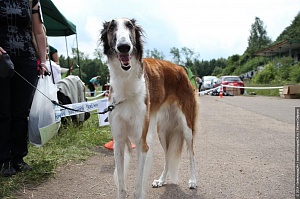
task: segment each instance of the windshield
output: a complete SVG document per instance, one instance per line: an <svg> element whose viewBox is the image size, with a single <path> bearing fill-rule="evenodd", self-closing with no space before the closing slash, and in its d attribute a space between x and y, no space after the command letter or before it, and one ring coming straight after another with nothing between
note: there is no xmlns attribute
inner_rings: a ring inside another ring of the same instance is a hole
<svg viewBox="0 0 300 199"><path fill-rule="evenodd" d="M242 80L238 77L226 77L225 76L224 81L240 81Z"/></svg>
<svg viewBox="0 0 300 199"><path fill-rule="evenodd" d="M205 76L207 77L203 77L204 82L205 81L209 81L210 83L212 79L217 78L213 76Z"/></svg>

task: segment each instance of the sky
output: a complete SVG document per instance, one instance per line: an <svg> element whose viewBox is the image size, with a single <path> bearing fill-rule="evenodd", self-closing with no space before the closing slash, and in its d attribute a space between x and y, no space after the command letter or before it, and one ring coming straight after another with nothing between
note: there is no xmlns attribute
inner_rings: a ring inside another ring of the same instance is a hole
<svg viewBox="0 0 300 199"><path fill-rule="evenodd" d="M174 47L179 49L186 47L194 51L194 53L200 55L199 60L208 60L222 58L227 58L232 55L237 54L242 55L248 46L248 39L250 35L251 26L255 21L255 17L259 17L263 21L267 31L267 35L274 41L285 28L289 26L300 11L300 0L180 0L83 0L51 0L66 18L76 25L78 45L80 51L92 58L95 50L99 45L99 38L103 23L119 17L134 18L143 29L145 34L144 43L145 50L152 50L156 49L164 54L166 59L171 60L170 49ZM71 48L77 48L76 35L66 37L48 37L48 43L57 49L60 54L67 55L67 48L70 56Z"/></svg>

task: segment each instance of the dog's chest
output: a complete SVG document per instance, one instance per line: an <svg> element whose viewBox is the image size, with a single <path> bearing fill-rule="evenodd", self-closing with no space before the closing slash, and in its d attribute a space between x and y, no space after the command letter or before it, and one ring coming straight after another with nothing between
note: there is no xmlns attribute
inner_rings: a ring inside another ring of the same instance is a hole
<svg viewBox="0 0 300 199"><path fill-rule="evenodd" d="M146 108L147 108L145 103L146 93L146 86L145 81L140 79L139 81L135 81L133 80L129 82L122 82L124 83L116 82L112 83L112 87L111 100L110 98L111 103L117 104L114 109L111 113L111 117L120 119L123 121L129 122L134 121L140 121L141 117L143 120L146 113Z"/></svg>

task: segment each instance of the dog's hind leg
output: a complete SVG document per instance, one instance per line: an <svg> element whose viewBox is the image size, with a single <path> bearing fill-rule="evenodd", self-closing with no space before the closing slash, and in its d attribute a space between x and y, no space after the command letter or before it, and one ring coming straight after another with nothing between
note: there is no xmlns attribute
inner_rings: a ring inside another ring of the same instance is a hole
<svg viewBox="0 0 300 199"><path fill-rule="evenodd" d="M159 134L159 139L161 144L164 151L164 155L165 159L163 172L162 173L159 179L158 180L154 180L152 184L152 187L155 188L162 187L165 183L168 171L167 153L167 145L166 138L165 133L166 135L165 131L164 134L160 129L158 136Z"/></svg>
<svg viewBox="0 0 300 199"><path fill-rule="evenodd" d="M197 187L196 182L196 177L195 162L195 158L193 148L193 144L194 140L193 139L192 130L186 125L184 125L183 130L184 134L184 138L186 142L187 148L189 153L190 171L189 188L191 189L195 189Z"/></svg>

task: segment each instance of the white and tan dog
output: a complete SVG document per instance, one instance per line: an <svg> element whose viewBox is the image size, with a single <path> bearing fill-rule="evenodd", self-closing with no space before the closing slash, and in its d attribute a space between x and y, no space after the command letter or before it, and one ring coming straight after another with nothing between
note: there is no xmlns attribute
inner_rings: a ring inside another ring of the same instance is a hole
<svg viewBox="0 0 300 199"><path fill-rule="evenodd" d="M189 154L190 166L190 171L189 188L193 189L196 188L196 176L193 146L193 139L196 132L198 108L197 101L197 93L191 84L183 67L175 65L170 62L148 58L143 58L143 52L142 31L141 27L137 25L135 20L131 20L124 18L118 18L108 22L104 22L100 40L103 45L105 55L107 55L110 72L111 82L111 87L109 101L115 107L109 114L109 120L114 141L114 154L116 167L115 174L115 178L118 189L118 199L125 199L127 194L125 183L126 173L131 153L130 149L132 143L136 144L137 154L138 155L134 198L138 199L145 198L147 179L149 175L152 161L152 137L153 133L157 132L163 149L164 149L165 161L164 169L159 179L152 183L152 187L161 187L166 181L167 173L174 183L177 179L180 159L184 141L186 142Z"/></svg>

